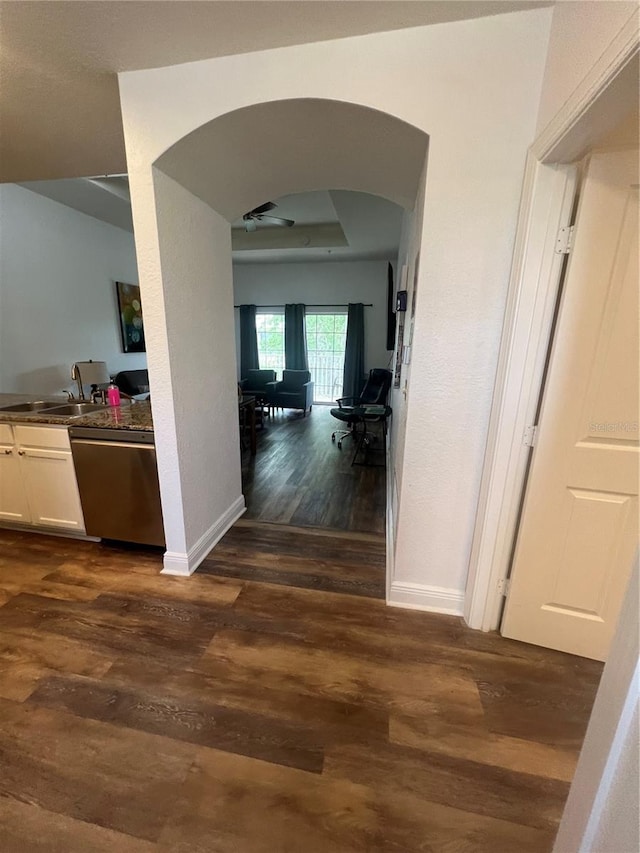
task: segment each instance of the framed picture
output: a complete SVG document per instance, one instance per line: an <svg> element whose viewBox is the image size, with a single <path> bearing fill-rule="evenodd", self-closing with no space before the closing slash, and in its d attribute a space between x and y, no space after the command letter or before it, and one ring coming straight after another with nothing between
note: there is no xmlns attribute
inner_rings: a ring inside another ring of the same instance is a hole
<svg viewBox="0 0 640 853"><path fill-rule="evenodd" d="M120 282L116 282L117 303L123 352L127 353L142 352L146 351L142 310L139 286Z"/></svg>

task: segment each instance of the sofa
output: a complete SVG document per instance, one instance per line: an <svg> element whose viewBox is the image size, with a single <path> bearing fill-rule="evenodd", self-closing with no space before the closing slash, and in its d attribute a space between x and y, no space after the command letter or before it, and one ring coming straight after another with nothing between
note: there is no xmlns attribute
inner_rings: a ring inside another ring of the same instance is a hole
<svg viewBox="0 0 640 853"><path fill-rule="evenodd" d="M284 370L283 371L283 380L267 384L267 400L269 405L274 408L303 409L303 416L306 416L306 411L312 409L314 384L311 380L311 373L307 370Z"/></svg>
<svg viewBox="0 0 640 853"><path fill-rule="evenodd" d="M149 382L148 371L144 369L128 370L119 372L114 379L114 383L122 393L130 397L149 392Z"/></svg>

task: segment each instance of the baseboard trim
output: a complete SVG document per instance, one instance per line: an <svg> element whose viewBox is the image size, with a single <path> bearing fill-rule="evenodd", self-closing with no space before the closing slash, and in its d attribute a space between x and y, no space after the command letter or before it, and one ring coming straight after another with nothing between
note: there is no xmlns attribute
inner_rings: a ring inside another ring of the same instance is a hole
<svg viewBox="0 0 640 853"><path fill-rule="evenodd" d="M391 589L395 568L395 525L393 509L394 474L388 441L387 441L386 464L386 565L385 592L387 606L391 603Z"/></svg>
<svg viewBox="0 0 640 853"><path fill-rule="evenodd" d="M194 573L200 564L211 550L225 534L229 529L246 511L244 496L240 495L223 515L215 522L210 527L186 553L168 551L164 553L162 574L187 577Z"/></svg>
<svg viewBox="0 0 640 853"><path fill-rule="evenodd" d="M455 589L392 581L388 601L388 605L409 609L438 613L462 616L464 603L464 591Z"/></svg>
<svg viewBox="0 0 640 853"><path fill-rule="evenodd" d="M89 542L98 543L102 541L100 537L90 536L82 532L56 527L37 526L29 524L14 523L3 519L0 523L0 530L4 529L49 536L55 536Z"/></svg>

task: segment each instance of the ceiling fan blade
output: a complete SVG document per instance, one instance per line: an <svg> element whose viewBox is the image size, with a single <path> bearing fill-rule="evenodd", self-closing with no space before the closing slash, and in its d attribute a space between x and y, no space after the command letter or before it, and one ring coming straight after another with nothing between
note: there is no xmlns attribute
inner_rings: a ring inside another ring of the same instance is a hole
<svg viewBox="0 0 640 853"><path fill-rule="evenodd" d="M257 207L249 212L251 214L262 214L268 212L278 206L274 203L269 201Z"/></svg>
<svg viewBox="0 0 640 853"><path fill-rule="evenodd" d="M259 214L254 217L262 222L264 221L278 225L287 227L291 227L295 224L294 220L287 219L273 216L269 215Z"/></svg>

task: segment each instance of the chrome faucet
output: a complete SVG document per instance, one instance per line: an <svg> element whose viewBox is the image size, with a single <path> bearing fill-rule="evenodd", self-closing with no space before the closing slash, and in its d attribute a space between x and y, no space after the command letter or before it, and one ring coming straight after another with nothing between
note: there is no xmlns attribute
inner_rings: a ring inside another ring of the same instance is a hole
<svg viewBox="0 0 640 853"><path fill-rule="evenodd" d="M71 370L71 378L77 382L78 388L78 399L84 402L85 398L80 371L77 364L73 363Z"/></svg>

